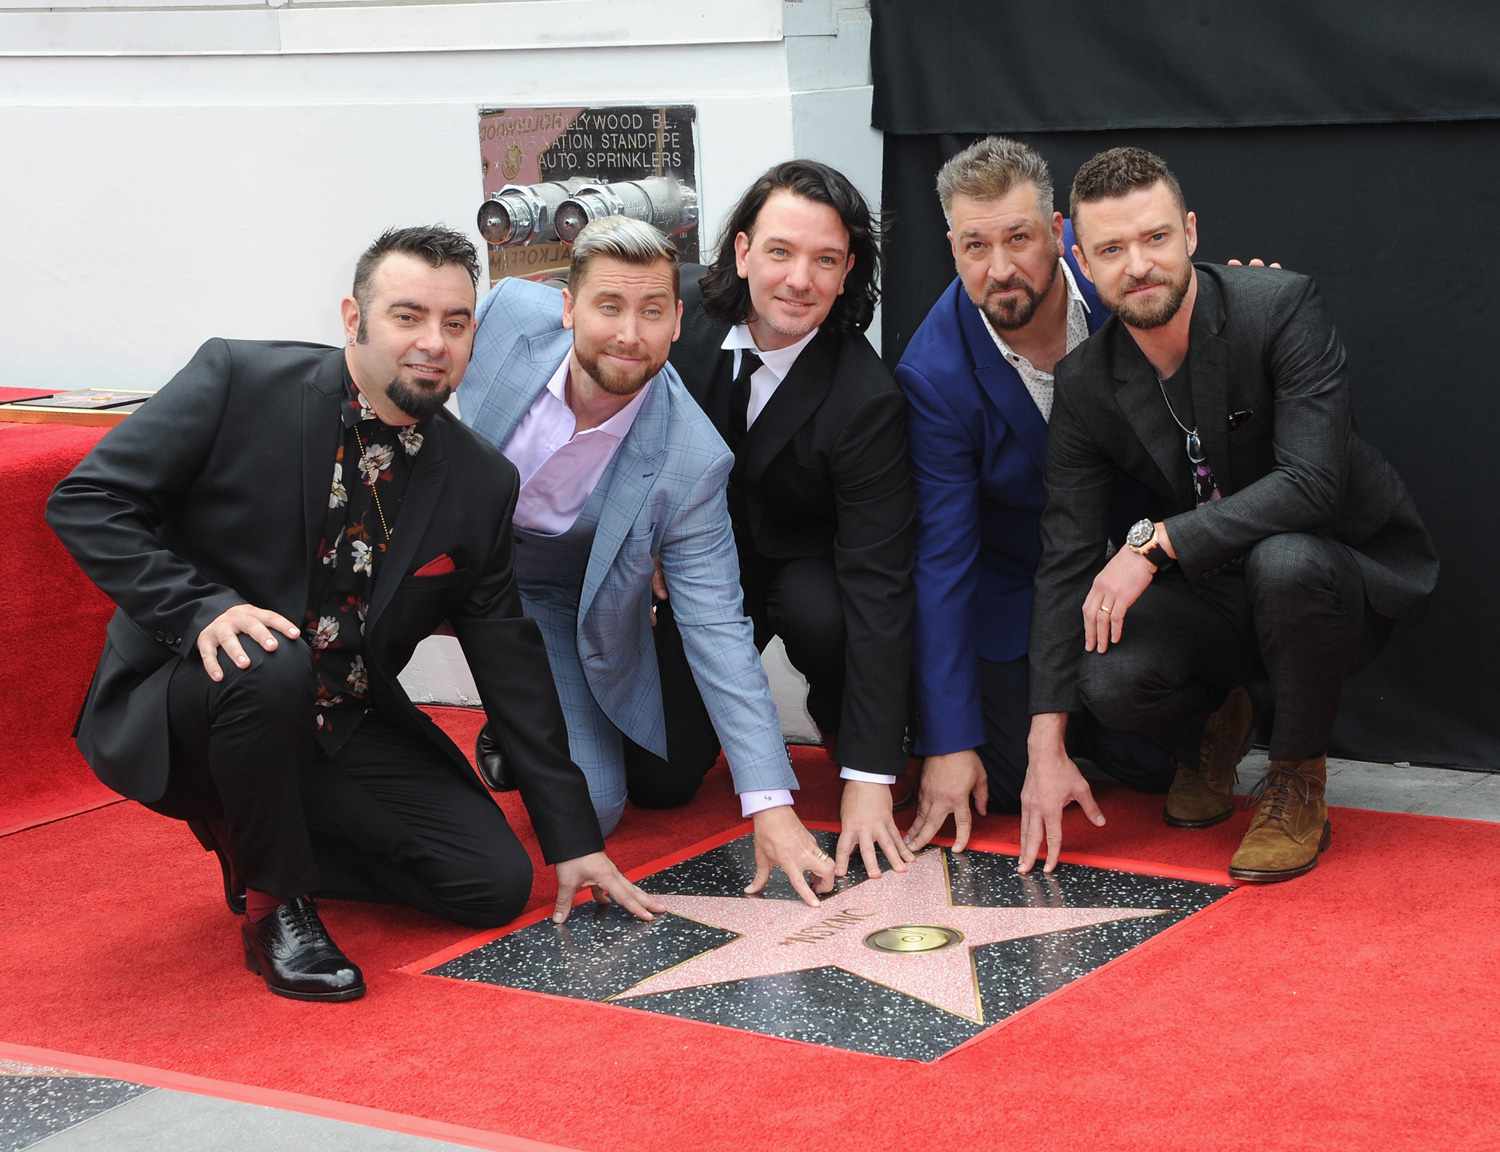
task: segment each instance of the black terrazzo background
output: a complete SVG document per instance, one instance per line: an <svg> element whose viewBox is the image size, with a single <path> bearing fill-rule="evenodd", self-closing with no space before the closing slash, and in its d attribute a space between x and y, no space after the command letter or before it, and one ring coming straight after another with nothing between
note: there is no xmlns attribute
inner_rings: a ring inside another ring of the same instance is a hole
<svg viewBox="0 0 1500 1152"><path fill-rule="evenodd" d="M980 1025L832 966L615 1000L634 1008L872 1054L925 1061L934 1060L998 1022L1126 952L1228 894L1234 888L1063 863L1052 876L1016 874L1014 856L971 851L960 856L944 851L954 904L978 907L1162 909L1160 915L1065 930L974 948L973 961L986 1023ZM614 906L584 905L561 928L544 919L431 970L431 974L596 1001L618 997L645 978L735 939L734 933L667 914L646 925ZM650 893L737 897L754 876L753 840L747 835L644 878L638 885ZM766 888L767 899L797 900L789 882L778 872ZM836 892L868 880L856 857ZM837 836L828 832L813 833L825 851L833 853Z"/></svg>
<svg viewBox="0 0 1500 1152"><path fill-rule="evenodd" d="M152 1089L145 1086L115 1080L89 1077L42 1075L0 1075L0 1152L18 1152L41 1140L94 1117Z"/></svg>

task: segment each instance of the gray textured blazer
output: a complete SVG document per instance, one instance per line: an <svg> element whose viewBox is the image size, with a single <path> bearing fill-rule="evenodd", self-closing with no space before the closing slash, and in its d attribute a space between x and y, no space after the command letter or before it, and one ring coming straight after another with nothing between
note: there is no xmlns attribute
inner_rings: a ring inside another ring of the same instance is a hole
<svg viewBox="0 0 1500 1152"><path fill-rule="evenodd" d="M1150 516L1165 523L1185 577L1197 581L1275 533L1312 533L1348 544L1360 568L1369 605L1387 619L1399 617L1420 604L1436 585L1438 564L1430 538L1400 477L1379 451L1360 438L1355 428L1345 352L1312 279L1283 270L1199 265L1188 361L1194 412L1203 447L1224 498L1196 509L1180 431L1166 410L1154 370L1116 317L1059 363L1046 473L1047 495L1032 625L1031 712L1071 711L1077 707L1076 670L1083 647L1082 602L1105 557L1105 518L1116 477L1131 476L1150 489Z"/></svg>
<svg viewBox="0 0 1500 1152"><path fill-rule="evenodd" d="M737 554L726 499L726 483L734 458L669 364L651 381L650 390L620 448L587 566L578 611L577 639L580 662L596 701L623 735L664 759L667 754L664 714L650 617L653 558L659 555L688 662L727 757L737 791L797 788L750 621L743 612ZM561 326L562 294L547 286L513 278L503 281L480 302L473 358L458 392L461 417L484 439L502 449L572 346L572 333Z"/></svg>

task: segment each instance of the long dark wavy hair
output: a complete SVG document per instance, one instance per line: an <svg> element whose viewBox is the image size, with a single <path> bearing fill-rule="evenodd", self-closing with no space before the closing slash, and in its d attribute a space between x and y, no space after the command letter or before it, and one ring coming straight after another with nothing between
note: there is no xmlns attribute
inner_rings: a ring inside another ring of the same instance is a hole
<svg viewBox="0 0 1500 1152"><path fill-rule="evenodd" d="M723 322L740 323L752 312L749 285L736 270L735 237L740 233L752 234L759 214L771 194L781 189L835 209L849 235L849 250L855 259L841 295L837 297L823 326L845 332L862 332L869 326L880 297L880 226L860 192L843 173L815 161L798 159L775 164L750 186L733 210L721 236L716 257L701 279L703 306L708 315Z"/></svg>

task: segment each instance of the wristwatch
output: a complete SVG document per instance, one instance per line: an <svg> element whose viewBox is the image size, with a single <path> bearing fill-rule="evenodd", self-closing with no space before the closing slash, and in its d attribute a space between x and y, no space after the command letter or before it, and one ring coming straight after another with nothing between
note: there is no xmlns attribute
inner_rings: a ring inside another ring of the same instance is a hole
<svg viewBox="0 0 1500 1152"><path fill-rule="evenodd" d="M1151 518L1143 518L1135 523L1128 531L1125 540L1128 547L1150 563L1158 573L1176 562L1170 557L1157 539L1156 524Z"/></svg>

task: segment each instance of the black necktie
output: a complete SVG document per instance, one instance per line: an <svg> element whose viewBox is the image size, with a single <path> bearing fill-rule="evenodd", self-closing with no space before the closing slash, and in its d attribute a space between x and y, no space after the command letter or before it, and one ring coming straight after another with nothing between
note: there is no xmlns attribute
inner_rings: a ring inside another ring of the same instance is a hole
<svg viewBox="0 0 1500 1152"><path fill-rule="evenodd" d="M731 385L729 397L728 445L731 451L736 451L746 432L751 376L761 367L762 361L756 353L749 349L740 349L740 368Z"/></svg>

